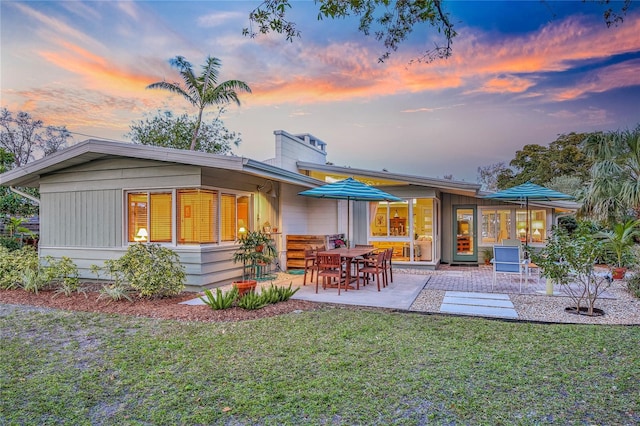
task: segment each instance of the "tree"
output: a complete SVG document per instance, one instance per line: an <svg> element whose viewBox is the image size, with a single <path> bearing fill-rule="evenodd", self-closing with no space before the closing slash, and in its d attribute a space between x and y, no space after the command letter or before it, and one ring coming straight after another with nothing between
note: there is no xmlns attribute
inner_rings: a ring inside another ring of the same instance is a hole
<svg viewBox="0 0 640 426"><path fill-rule="evenodd" d="M218 84L219 72L221 65L220 59L211 56L207 57L202 73L199 77L194 74L192 65L182 56L177 56L169 61L172 66L178 69L183 81L184 87L178 83L158 82L148 85L147 89L163 89L181 95L194 106L198 108L198 116L191 140L189 150L195 150L202 119L203 112L206 107L214 104L224 106L233 101L240 106L237 90L251 93L251 89L245 82L237 80L228 80Z"/></svg>
<svg viewBox="0 0 640 426"><path fill-rule="evenodd" d="M559 137L547 147L535 144L525 145L522 150L518 150L514 159L509 164L511 168L506 168L499 172L497 178L497 186L501 189L512 187L529 181L546 187L553 178L560 176L569 176L578 177L583 183L589 179L589 171L593 160L583 151L582 144L589 134L573 133L559 135Z"/></svg>
<svg viewBox="0 0 640 426"><path fill-rule="evenodd" d="M430 61L451 56L453 39L457 34L453 27L453 23L444 9L442 0L314 0L319 6L318 21L324 18L337 19L351 16L360 17L359 31L368 37L372 30L377 41L382 41L386 51L378 58L381 63L405 41L418 25L427 24L444 36L444 42L425 52L417 61ZM243 29L243 34L252 37L273 32L284 35L289 42L301 35L294 21L287 20L287 10L292 8L290 0L265 0L249 14L249 27ZM594 0L606 7L603 13L605 23L609 26L621 24L632 0L626 0L616 9L610 7L610 0Z"/></svg>
<svg viewBox="0 0 640 426"><path fill-rule="evenodd" d="M13 155L13 161L9 168L12 166L19 167L38 157L49 155L57 151L66 144L71 135L67 130L65 126L57 127L44 125L43 121L33 119L29 113L25 112L18 112L15 119L9 109L3 108L0 112L0 148Z"/></svg>
<svg viewBox="0 0 640 426"><path fill-rule="evenodd" d="M130 127L130 131L127 135L134 143L180 149L189 149L190 139L196 126L197 119L186 114L175 116L169 111L158 111L154 117L132 123ZM219 107L217 117L210 123L202 123L196 142L195 150L215 154L233 154L232 145L238 147L241 141L240 135L227 129L220 117L224 112L224 107Z"/></svg>
<svg viewBox="0 0 640 426"><path fill-rule="evenodd" d="M584 210L598 219L610 222L623 220L632 214L636 217L640 217L640 124L633 130L592 133L587 139L584 147L586 154L592 157L595 162L592 167L589 184L585 191L584 204Z"/></svg>
<svg viewBox="0 0 640 426"><path fill-rule="evenodd" d="M482 184L482 188L486 191L495 192L499 189L498 186L498 176L507 170L507 165L503 162L499 162L486 166L482 166L477 168L478 174L478 183Z"/></svg>

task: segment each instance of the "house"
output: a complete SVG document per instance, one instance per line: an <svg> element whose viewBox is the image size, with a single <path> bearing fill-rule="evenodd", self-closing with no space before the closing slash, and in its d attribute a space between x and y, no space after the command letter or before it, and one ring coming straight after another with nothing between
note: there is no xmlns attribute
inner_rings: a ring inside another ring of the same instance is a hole
<svg viewBox="0 0 640 426"><path fill-rule="evenodd" d="M394 247L394 264L404 264L414 267L435 268L441 263L477 264L479 248L522 236L527 222L524 207L482 198L479 184L330 165L326 162L328 144L309 134L293 134L275 130L275 157L267 161L91 139L0 175L0 185L12 187L38 187L40 191L40 256L69 256L78 266L82 278L95 278L89 267L121 256L129 245L141 241L156 242L167 246L178 253L186 269L188 287L194 289L226 284L241 275L241 266L233 263L232 256L238 238L243 232L271 227L280 254L279 265L286 265L287 236L343 233L352 236L352 243L369 243L381 248ZM297 194L303 190L350 176L402 198L402 202L351 202L352 221L347 221L347 201L306 198ZM531 207L531 245L542 244L557 210L554 206ZM347 233L347 222L353 228Z"/></svg>

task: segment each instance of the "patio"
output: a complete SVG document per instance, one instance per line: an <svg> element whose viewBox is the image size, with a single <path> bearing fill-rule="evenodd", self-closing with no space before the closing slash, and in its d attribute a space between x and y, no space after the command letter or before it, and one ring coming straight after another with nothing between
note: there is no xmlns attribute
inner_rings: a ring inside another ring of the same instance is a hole
<svg viewBox="0 0 640 426"><path fill-rule="evenodd" d="M519 278L499 275L493 293L491 287L493 275L492 268L487 266L469 267L455 267L443 265L434 271L404 269L398 266L394 267L394 281L378 293L376 285L361 286L359 290L343 291L339 297L336 289L321 289L315 294L315 283L302 286L303 276L280 272L273 276L273 280L262 281L258 285L267 286L273 283L280 286L290 284L301 288L292 298L322 303L329 303L435 314L453 314L532 321L594 324L640 324L640 300L633 298L626 289L623 281L615 281L597 301L596 306L604 310L606 315L599 317L567 314L563 309L571 305L571 300L556 287L553 297L545 295L546 285L544 280L529 279L523 286L523 292L519 294ZM451 308L451 304L459 306L457 310ZM203 303L196 299L192 303Z"/></svg>

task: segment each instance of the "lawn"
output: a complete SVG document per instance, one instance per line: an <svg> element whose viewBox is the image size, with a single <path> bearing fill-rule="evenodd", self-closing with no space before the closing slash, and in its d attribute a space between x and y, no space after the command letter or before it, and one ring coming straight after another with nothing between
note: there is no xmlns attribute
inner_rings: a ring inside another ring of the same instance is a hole
<svg viewBox="0 0 640 426"><path fill-rule="evenodd" d="M0 424L360 424L605 424L628 425L640 423L640 327L560 325L548 325L350 309L330 308L238 323L194 323L110 315L60 311L17 310L0 313Z"/></svg>

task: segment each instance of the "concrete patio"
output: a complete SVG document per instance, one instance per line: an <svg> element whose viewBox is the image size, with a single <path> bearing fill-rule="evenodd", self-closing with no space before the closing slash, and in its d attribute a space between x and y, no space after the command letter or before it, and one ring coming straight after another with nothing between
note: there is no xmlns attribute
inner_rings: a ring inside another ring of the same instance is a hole
<svg viewBox="0 0 640 426"><path fill-rule="evenodd" d="M315 302L432 313L477 316L521 320L552 321L566 321L557 317L563 313L564 307L570 304L569 298L557 288L553 295L547 295L545 281L534 276L523 281L521 294L518 276L499 275L492 291L493 272L491 266L459 267L443 265L437 270L407 270L400 265L394 267L394 282L379 292L375 283L338 294L337 288L318 289L315 293L315 282L303 285L303 275L280 272L260 282L260 286L276 285L300 287L293 298ZM636 323L640 315L640 301L623 294L622 283L618 283L601 295L599 304L606 304L607 314L617 312L614 317L608 315L607 321L618 323ZM198 298L188 304L203 304ZM579 322L584 322L584 316L575 316ZM565 322L575 322L572 317Z"/></svg>

